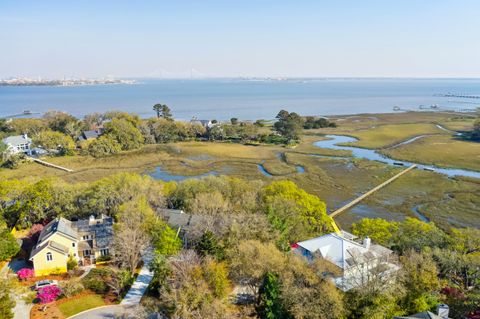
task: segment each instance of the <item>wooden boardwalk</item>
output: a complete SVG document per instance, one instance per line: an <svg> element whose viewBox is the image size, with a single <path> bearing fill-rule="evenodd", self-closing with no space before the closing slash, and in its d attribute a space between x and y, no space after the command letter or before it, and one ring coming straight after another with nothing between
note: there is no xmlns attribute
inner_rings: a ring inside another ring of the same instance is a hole
<svg viewBox="0 0 480 319"><path fill-rule="evenodd" d="M330 214L328 215L332 218L350 208L354 206L364 199L392 182L401 176L413 169L418 165L414 164L409 167L394 176L386 181L367 192L340 208L336 210Z"/></svg>
<svg viewBox="0 0 480 319"><path fill-rule="evenodd" d="M28 159L38 163L42 165L43 165L57 169L62 170L68 172L73 172L73 170L71 169L66 168L61 166L50 163L39 159L31 157L27 157Z"/></svg>

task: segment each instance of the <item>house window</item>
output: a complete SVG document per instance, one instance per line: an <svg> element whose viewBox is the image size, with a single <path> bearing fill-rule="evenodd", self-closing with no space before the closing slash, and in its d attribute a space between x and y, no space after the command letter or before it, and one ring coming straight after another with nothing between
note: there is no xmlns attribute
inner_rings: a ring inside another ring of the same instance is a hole
<svg viewBox="0 0 480 319"><path fill-rule="evenodd" d="M88 240L91 239L91 236L89 235L85 235L81 238L84 240Z"/></svg>
<svg viewBox="0 0 480 319"><path fill-rule="evenodd" d="M109 255L109 249L101 249L100 252L101 256L105 256Z"/></svg>
<svg viewBox="0 0 480 319"><path fill-rule="evenodd" d="M47 252L46 256L46 260L48 261L52 261L53 260L53 256L52 256L51 252Z"/></svg>
<svg viewBox="0 0 480 319"><path fill-rule="evenodd" d="M75 247L75 243L73 241L72 243L72 247Z"/></svg>
<svg viewBox="0 0 480 319"><path fill-rule="evenodd" d="M91 254L91 250L84 250L83 252L84 256L90 256Z"/></svg>

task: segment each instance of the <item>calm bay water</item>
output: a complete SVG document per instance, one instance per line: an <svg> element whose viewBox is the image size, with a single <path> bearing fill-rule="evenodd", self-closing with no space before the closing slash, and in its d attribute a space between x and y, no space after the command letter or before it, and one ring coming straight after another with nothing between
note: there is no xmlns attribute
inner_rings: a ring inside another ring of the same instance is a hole
<svg viewBox="0 0 480 319"><path fill-rule="evenodd" d="M435 96L437 94L455 93L459 94L480 95L480 79L335 79L268 81L247 81L228 79L210 79L208 80L141 80L135 85L117 85L62 87L0 87L0 118L28 110L41 113L52 109L64 111L79 117L92 112L103 112L109 110L120 110L137 113L144 117L154 116L152 105L156 103L166 104L170 106L175 117L179 119L189 119L195 116L201 119L213 119L224 120L236 117L243 119L273 119L280 109L295 111L303 115L321 115L392 112L394 105L403 109L418 110L420 105L437 105L441 108L450 109L472 109L480 106L480 99L471 99Z"/></svg>

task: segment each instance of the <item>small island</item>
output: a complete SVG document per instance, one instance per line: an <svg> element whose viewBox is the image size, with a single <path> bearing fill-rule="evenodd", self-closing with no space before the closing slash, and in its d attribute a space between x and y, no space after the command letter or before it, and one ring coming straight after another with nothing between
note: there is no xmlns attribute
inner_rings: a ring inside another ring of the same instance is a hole
<svg viewBox="0 0 480 319"><path fill-rule="evenodd" d="M24 78L18 78L0 79L0 86L73 86L96 85L101 85L124 84L134 84L137 82L134 80L116 79L110 77L106 78L92 79L88 79L66 78L62 79Z"/></svg>

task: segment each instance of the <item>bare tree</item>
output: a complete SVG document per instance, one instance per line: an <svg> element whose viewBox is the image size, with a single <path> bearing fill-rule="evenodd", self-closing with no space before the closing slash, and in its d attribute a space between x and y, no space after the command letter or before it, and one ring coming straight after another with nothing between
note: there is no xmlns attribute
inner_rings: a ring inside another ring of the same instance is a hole
<svg viewBox="0 0 480 319"><path fill-rule="evenodd" d="M119 266L127 269L132 273L140 262L142 254L147 248L150 242L150 238L147 227L153 223L154 215L145 198L141 198L135 201L126 203L120 207L119 222L116 226L113 244L115 260Z"/></svg>

